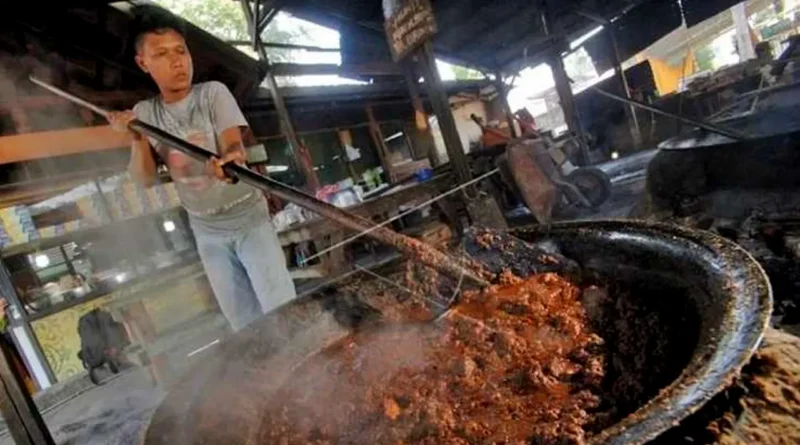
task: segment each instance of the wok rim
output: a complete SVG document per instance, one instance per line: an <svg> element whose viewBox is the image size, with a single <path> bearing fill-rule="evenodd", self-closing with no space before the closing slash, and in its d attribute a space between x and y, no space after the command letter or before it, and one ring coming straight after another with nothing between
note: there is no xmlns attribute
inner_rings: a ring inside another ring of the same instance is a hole
<svg viewBox="0 0 800 445"><path fill-rule="evenodd" d="M691 358L679 376L645 404L612 426L603 430L589 439L589 445L637 445L646 443L672 428L700 409L717 394L731 385L759 347L769 323L773 308L772 288L768 276L756 259L748 252L736 243L711 232L665 223L640 220L607 219L603 220L561 222L545 226L531 226L511 229L507 232L512 235L528 233L543 236L559 231L579 231L626 232L671 237L673 241L683 240L710 252L715 257L722 260L722 275L733 280L737 269L744 274L737 281L743 281L752 285L724 291L731 300L720 327L729 335L717 341L713 352L702 354L703 344L696 345ZM751 315L736 313L742 307L750 309ZM724 362L724 366L712 367L717 360ZM701 366L698 373L689 372L696 366ZM747 303L744 307L736 303Z"/></svg>

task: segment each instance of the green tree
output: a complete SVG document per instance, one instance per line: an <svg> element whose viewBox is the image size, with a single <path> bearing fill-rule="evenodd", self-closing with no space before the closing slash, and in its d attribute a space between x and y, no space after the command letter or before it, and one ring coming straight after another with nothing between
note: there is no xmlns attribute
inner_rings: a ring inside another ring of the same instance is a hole
<svg viewBox="0 0 800 445"><path fill-rule="evenodd" d="M695 52L695 60L697 67L698 71L712 71L714 68L714 61L715 55L713 50L711 46L707 46L700 49Z"/></svg>
<svg viewBox="0 0 800 445"><path fill-rule="evenodd" d="M483 79L484 75L480 72L476 70L457 65L452 65L452 70L457 80Z"/></svg>
<svg viewBox="0 0 800 445"><path fill-rule="evenodd" d="M155 0L158 4L222 40L228 41L237 40L251 40L245 18L239 2L230 0ZM285 26L280 26L280 15L268 25L261 36L263 42L294 43L296 39L308 34L307 29L301 25L292 26L292 30ZM285 62L295 60L298 53L294 51L269 48L267 53L272 61ZM243 51L254 57L256 57L252 50L242 46Z"/></svg>

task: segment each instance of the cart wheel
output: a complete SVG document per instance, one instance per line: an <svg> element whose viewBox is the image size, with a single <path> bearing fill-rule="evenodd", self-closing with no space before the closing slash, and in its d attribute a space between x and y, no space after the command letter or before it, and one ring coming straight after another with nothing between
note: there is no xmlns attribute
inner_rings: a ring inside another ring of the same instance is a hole
<svg viewBox="0 0 800 445"><path fill-rule="evenodd" d="M593 207L598 207L607 201L611 195L612 189L611 181L606 173L598 168L587 167L585 168L579 168L571 173L566 177L566 181L576 186L584 195Z"/></svg>
<svg viewBox="0 0 800 445"><path fill-rule="evenodd" d="M102 385L102 383L96 372L99 368L89 368L88 372L90 381L96 385L98 386Z"/></svg>

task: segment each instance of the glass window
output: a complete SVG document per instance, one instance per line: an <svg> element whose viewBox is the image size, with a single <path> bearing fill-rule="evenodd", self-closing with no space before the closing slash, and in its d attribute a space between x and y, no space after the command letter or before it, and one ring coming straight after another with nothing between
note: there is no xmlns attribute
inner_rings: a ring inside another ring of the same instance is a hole
<svg viewBox="0 0 800 445"><path fill-rule="evenodd" d="M392 165L400 163L404 161L413 159L412 151L405 133L403 123L398 121L380 123L381 131L384 139L384 143L389 151L389 160Z"/></svg>

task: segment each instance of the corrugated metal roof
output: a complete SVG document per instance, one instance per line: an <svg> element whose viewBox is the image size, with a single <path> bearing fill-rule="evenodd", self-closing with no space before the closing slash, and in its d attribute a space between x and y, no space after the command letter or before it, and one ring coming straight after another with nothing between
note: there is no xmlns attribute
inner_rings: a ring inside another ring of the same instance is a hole
<svg viewBox="0 0 800 445"><path fill-rule="evenodd" d="M580 10L606 18L614 17L644 1L624 0L578 0L568 1L500 0L496 1L476 0L431 0L439 30L434 42L435 52L443 59L491 72L500 69L507 72L517 71L524 64L540 59L544 53L557 45L563 45L598 25L596 22L575 13ZM299 17L339 29L344 34L354 28L371 33L385 46L383 26L383 12L379 0L294 0L283 5L284 9ZM543 4L548 4L551 20L551 36L547 35L542 25Z"/></svg>
<svg viewBox="0 0 800 445"><path fill-rule="evenodd" d="M517 72L522 67L540 63L545 56L553 51L564 51L568 43L598 26L598 22L590 18L615 19L614 26L619 27L617 41L624 55L648 46L680 25L684 19L692 24L728 8L739 0L450 0L431 0L439 31L434 40L434 47L438 58L489 72L501 70L505 73ZM380 0L288 0L281 3L283 8L296 16L339 29L342 34L343 62L351 58L363 61L365 47L376 46L388 59L388 51L383 28L384 18ZM546 10L550 13L550 34L546 33L542 24L542 13ZM668 23L660 23L667 18L659 15L669 10L679 11L677 21L670 15ZM346 40L351 33L353 42L352 49L355 54L348 55ZM608 46L602 36L595 39L602 46Z"/></svg>

